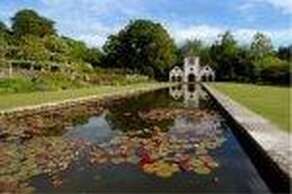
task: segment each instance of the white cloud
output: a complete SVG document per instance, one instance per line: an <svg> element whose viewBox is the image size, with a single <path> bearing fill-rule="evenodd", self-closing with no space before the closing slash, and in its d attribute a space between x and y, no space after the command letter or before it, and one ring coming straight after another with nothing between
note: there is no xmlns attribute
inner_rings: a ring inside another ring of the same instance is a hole
<svg viewBox="0 0 292 194"><path fill-rule="evenodd" d="M218 35L219 34L225 31L225 29L220 28L207 25L197 25L199 26L181 27L176 26L171 29L170 30L171 34L173 35L177 43L180 44L186 40L189 39L199 39L203 40L207 43L210 43L214 41Z"/></svg>
<svg viewBox="0 0 292 194"><path fill-rule="evenodd" d="M247 0L247 1L239 6L239 10L245 12L251 9L255 9L260 5L264 3L264 4L268 4L272 6L277 9L282 11L282 13L287 14L292 14L292 0Z"/></svg>
<svg viewBox="0 0 292 194"><path fill-rule="evenodd" d="M55 19L57 28L62 35L69 36L85 42L90 46L102 46L110 34L115 33L121 28L124 22L128 22L126 18L136 18L145 14L143 6L143 1L139 0L125 0L121 1L113 0L41 0L45 7L42 11L42 13L49 17ZM118 18L113 18L114 22L110 24L106 24L99 18L107 16L114 13L121 16Z"/></svg>
<svg viewBox="0 0 292 194"><path fill-rule="evenodd" d="M115 26L113 27L107 26L101 23L96 22L89 25L88 24L87 26L85 21L83 25L75 25L78 26L75 30L71 32L67 32L66 35L77 39L77 40L81 40L85 42L88 46L93 47L97 46L100 47L104 44L108 36L114 33L118 32L118 31L120 28L120 26Z"/></svg>
<svg viewBox="0 0 292 194"><path fill-rule="evenodd" d="M284 13L292 14L292 0L258 0L260 1L268 3L272 5L277 8L281 9Z"/></svg>
<svg viewBox="0 0 292 194"><path fill-rule="evenodd" d="M219 27L207 25L197 25L186 27L175 25L172 26L166 26L170 34L175 40L178 45L183 44L186 40L199 39L208 44L212 44L218 37L218 35L223 33L230 28L224 27ZM230 30L234 37L240 44L244 45L250 43L255 33L260 32L270 37L275 47L282 45L287 45L292 44L292 28L288 29L276 30L261 30L249 28L238 28L236 29L230 29ZM96 46L101 47L105 42L107 38L110 34L116 33L123 27L122 25L116 26L112 28L107 27L101 24L97 24L91 29L96 29L88 32L84 31L76 35L72 35L75 39L81 40L85 42L90 46Z"/></svg>
<svg viewBox="0 0 292 194"><path fill-rule="evenodd" d="M46 5L46 9L42 11L47 15L56 17L57 26L63 34L85 41L89 46L102 46L109 35L116 32L122 28L124 23L122 22L128 22L127 18L149 18L154 19L148 13L145 7L143 7L143 0L69 0L41 0ZM215 41L218 35L229 29L228 27L207 25L199 25L185 26L174 24L175 21L165 21L167 28L178 44L180 44L187 39L191 39L198 38L210 44ZM249 42L257 31L261 31L271 37L275 46L292 43L292 29L274 30L260 30L249 28L239 28L231 29L231 30L235 37L241 44L245 44ZM257 9L262 4L268 4L286 13L291 14L292 12L292 0L245 0L238 8L238 10L243 12L247 20L251 21L255 20L254 16L250 13L250 9ZM103 23L99 18L109 14L110 13L115 13L121 17L119 18L114 18L114 22L111 25ZM80 15L80 13L84 13L84 15ZM162 21L161 17L158 21Z"/></svg>
<svg viewBox="0 0 292 194"><path fill-rule="evenodd" d="M105 42L106 41L106 37L104 36L97 35L91 34L83 34L81 35L76 37L77 41L78 40L84 41L89 47L102 47L102 46Z"/></svg>

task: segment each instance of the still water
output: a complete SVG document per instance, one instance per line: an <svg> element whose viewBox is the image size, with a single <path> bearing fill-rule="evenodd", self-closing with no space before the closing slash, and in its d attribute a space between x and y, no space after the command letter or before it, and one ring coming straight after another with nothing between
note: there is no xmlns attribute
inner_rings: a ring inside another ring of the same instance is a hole
<svg viewBox="0 0 292 194"><path fill-rule="evenodd" d="M1 122L3 123L0 135L0 192L9 191L13 193L133 193L246 193L269 193L268 189L248 157L234 136L225 120L216 109L215 103L211 101L208 95L203 91L199 85L184 85L145 94L128 99L116 101L96 112L97 106L85 107L79 107L78 111L54 112L43 115L30 115L25 118L20 118L16 121L11 118ZM23 133L16 132L15 128L23 129Z"/></svg>

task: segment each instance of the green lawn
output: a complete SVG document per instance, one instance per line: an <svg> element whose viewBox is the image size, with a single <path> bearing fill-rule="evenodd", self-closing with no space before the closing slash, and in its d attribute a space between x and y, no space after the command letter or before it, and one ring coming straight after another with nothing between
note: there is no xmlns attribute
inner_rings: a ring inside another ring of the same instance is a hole
<svg viewBox="0 0 292 194"><path fill-rule="evenodd" d="M91 95L96 95L101 98L107 96L122 94L126 94L132 91L145 90L149 90L162 87L166 85L165 83L158 83L155 82L151 83L145 83L133 84L125 86L101 86L93 87L78 89L66 90L47 92L34 92L30 93L8 94L0 95L0 110L5 110L13 108L31 105L36 105L44 103L52 102L56 102L68 99L90 96Z"/></svg>
<svg viewBox="0 0 292 194"><path fill-rule="evenodd" d="M224 83L215 83L210 85L231 97L233 99L249 108L251 110L257 113L270 120L277 125L282 129L286 131L290 131L289 126L289 106L291 106L289 103L289 97L292 93L292 88L287 86L288 87L268 86L264 86L248 84Z"/></svg>

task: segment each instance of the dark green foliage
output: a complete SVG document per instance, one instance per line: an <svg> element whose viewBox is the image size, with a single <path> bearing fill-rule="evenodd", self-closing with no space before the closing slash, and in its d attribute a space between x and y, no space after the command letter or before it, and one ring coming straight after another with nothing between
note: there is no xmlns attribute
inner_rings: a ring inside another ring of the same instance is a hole
<svg viewBox="0 0 292 194"><path fill-rule="evenodd" d="M196 40L191 41L193 40L187 40L186 42L181 49L182 54L185 56L192 56L197 55L195 56L201 55L201 51L203 47L203 44L201 40L195 39Z"/></svg>
<svg viewBox="0 0 292 194"><path fill-rule="evenodd" d="M102 61L103 55L101 51L99 50L101 49L95 48L89 48L86 53L84 57L84 61L91 64L91 65L95 67L100 66Z"/></svg>
<svg viewBox="0 0 292 194"><path fill-rule="evenodd" d="M27 9L23 9L25 10L18 11L12 19L12 28L14 35L18 37L26 35L34 35L39 37L43 37L47 35L55 34L54 23L54 22L44 17L38 15L35 11Z"/></svg>
<svg viewBox="0 0 292 194"><path fill-rule="evenodd" d="M256 66L260 68L260 75L261 81L270 83L274 83L285 84L289 83L289 76L292 75L291 72L291 64L289 65L290 64L286 61L284 61L273 56L266 56L255 62L256 64Z"/></svg>
<svg viewBox="0 0 292 194"><path fill-rule="evenodd" d="M216 41L212 46L210 50L210 55L215 67L216 73L216 77L221 80L232 80L236 78L235 69L235 64L237 52L237 44L233 37L231 33L227 31L224 34L220 35L219 40Z"/></svg>
<svg viewBox="0 0 292 194"><path fill-rule="evenodd" d="M9 33L9 29L8 28L4 22L0 21L0 33Z"/></svg>
<svg viewBox="0 0 292 194"><path fill-rule="evenodd" d="M1 21L0 22L0 47L7 46L10 44L11 44L11 33L8 27ZM1 53L0 55L1 57Z"/></svg>
<svg viewBox="0 0 292 194"><path fill-rule="evenodd" d="M203 44L204 43L200 40L196 39L194 40L187 40L185 44L181 47L181 54L183 57L192 56L200 56L200 59L201 63L205 64L209 64L211 63L210 52L210 47L207 46Z"/></svg>
<svg viewBox="0 0 292 194"><path fill-rule="evenodd" d="M286 47L280 47L278 50L277 54L280 59L284 60L289 61L291 62L292 58L292 44Z"/></svg>
<svg viewBox="0 0 292 194"><path fill-rule="evenodd" d="M129 68L134 70L134 71L151 74L155 73L156 76L160 76L166 73L165 70L176 63L176 47L173 40L170 37L166 30L158 23L154 23L148 20L136 20L131 22L123 29L116 35L111 35L108 39L103 48L106 55L106 62L108 66L112 67Z"/></svg>
<svg viewBox="0 0 292 194"><path fill-rule="evenodd" d="M2 80L0 80L0 93L6 93L23 92L28 92L35 91L34 83L33 83L29 80L22 77L17 77L15 78L8 79Z"/></svg>
<svg viewBox="0 0 292 194"><path fill-rule="evenodd" d="M87 51L87 47L85 43L81 41L79 41L66 37L63 38L67 44L69 48L69 54L73 59L78 60L84 60Z"/></svg>
<svg viewBox="0 0 292 194"><path fill-rule="evenodd" d="M252 57L250 52L248 48L244 47L239 47L237 51L236 55L233 62L235 64L233 68L234 68L234 74L236 75L235 80L245 82L254 82L258 80L259 78L259 72L252 60Z"/></svg>

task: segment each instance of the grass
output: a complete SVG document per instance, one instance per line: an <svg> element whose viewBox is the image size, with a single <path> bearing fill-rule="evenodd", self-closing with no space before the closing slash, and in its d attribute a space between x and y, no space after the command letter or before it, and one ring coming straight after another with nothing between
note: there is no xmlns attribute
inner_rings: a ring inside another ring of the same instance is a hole
<svg viewBox="0 0 292 194"><path fill-rule="evenodd" d="M288 87L272 86L265 86L249 84L224 83L223 83L215 83L210 85L221 91L226 94L230 97L248 108L253 111L259 114L268 119L278 126L283 130L288 132L290 131L289 124L290 120L289 113L289 97L292 93L292 88L287 86Z"/></svg>
<svg viewBox="0 0 292 194"><path fill-rule="evenodd" d="M72 75L65 72L47 72L32 71L20 69L16 69L11 77L7 77L0 79L0 94L15 93L24 93L42 91L55 91L65 89L79 89L85 87L92 87L98 85L126 85L140 83L146 83L154 80L150 79L149 77L137 74L129 74L118 69L114 70L104 69L100 68L96 68L90 72L85 73L83 72L78 73L78 76L72 77Z"/></svg>
<svg viewBox="0 0 292 194"><path fill-rule="evenodd" d="M44 103L48 103L55 102L82 97L93 95L97 95L98 97L102 97L127 94L127 93L140 90L149 90L162 87L166 85L165 83L158 83L154 82L152 83L142 83L134 84L123 86L103 86L91 87L79 89L74 89L57 91L41 92L22 93L16 94L4 94L0 95L0 110L6 110L14 108L26 106L37 105Z"/></svg>

